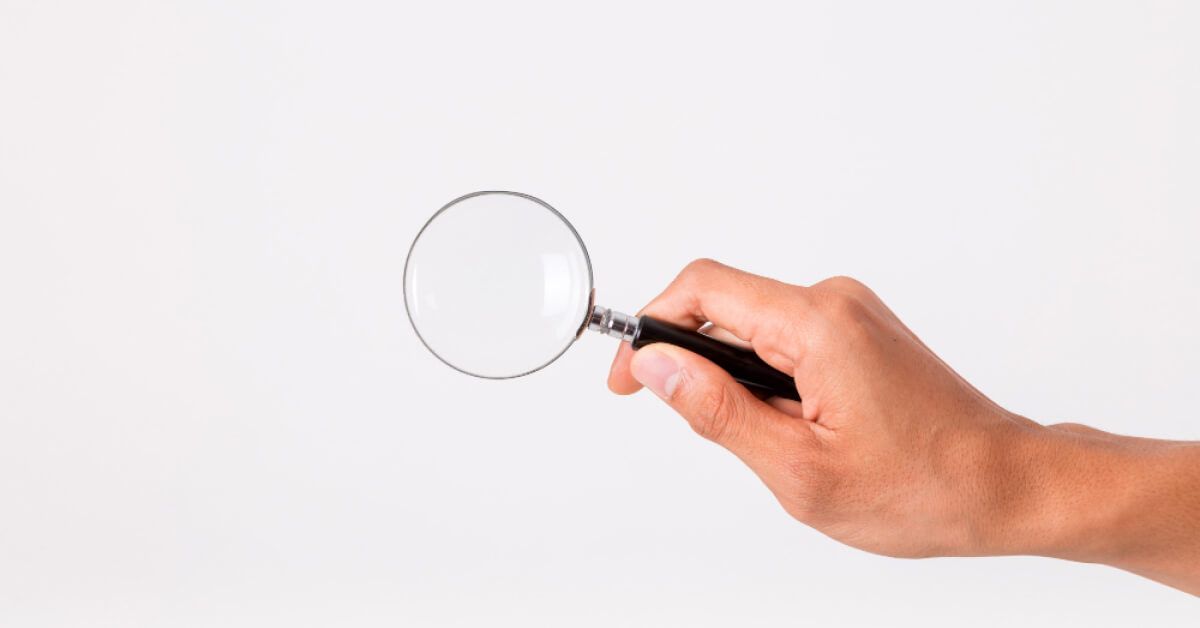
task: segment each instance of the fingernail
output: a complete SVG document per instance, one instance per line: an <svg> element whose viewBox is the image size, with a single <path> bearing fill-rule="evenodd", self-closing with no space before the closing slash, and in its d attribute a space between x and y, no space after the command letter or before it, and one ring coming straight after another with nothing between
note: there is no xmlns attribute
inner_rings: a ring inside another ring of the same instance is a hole
<svg viewBox="0 0 1200 628"><path fill-rule="evenodd" d="M662 398L669 400L672 396L678 382L678 366L670 357L662 352L652 349L642 349L635 357L631 366L632 375L636 380Z"/></svg>

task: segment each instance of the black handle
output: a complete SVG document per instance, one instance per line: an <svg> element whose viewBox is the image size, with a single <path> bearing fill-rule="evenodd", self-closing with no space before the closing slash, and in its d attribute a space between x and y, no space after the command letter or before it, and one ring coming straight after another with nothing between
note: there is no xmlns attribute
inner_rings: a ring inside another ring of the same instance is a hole
<svg viewBox="0 0 1200 628"><path fill-rule="evenodd" d="M706 358L730 373L734 379L753 391L799 401L800 397L796 389L793 377L775 369L766 363L752 351L725 343L700 333L646 316L641 316L631 342L632 348L637 349L654 342L663 342L684 348Z"/></svg>

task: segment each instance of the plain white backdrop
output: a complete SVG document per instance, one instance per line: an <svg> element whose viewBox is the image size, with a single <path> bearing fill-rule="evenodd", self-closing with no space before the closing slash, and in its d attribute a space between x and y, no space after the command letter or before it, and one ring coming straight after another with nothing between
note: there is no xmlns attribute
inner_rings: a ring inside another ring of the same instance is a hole
<svg viewBox="0 0 1200 628"><path fill-rule="evenodd" d="M405 250L424 220L447 200L476 189L513 189L540 196L570 217L591 249L600 301L635 311L693 257L706 257L801 284L844 273L867 281L933 349L999 404L1043 422L1073 420L1128 434L1200 439L1200 8L1193 2L650 3L66 2L0 0L0 624L7 626L521 626L1196 625L1200 606L1192 597L1108 568L1031 558L891 560L848 549L789 519L755 478L726 452L700 439L649 394L619 399L603 387L613 342L588 335L547 371L508 383L465 378L426 354L405 319L401 283Z"/></svg>

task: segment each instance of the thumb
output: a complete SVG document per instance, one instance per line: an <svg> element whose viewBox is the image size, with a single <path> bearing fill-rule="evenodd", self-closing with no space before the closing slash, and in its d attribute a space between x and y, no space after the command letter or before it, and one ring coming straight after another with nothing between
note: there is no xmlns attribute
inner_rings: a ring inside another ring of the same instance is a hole
<svg viewBox="0 0 1200 628"><path fill-rule="evenodd" d="M633 377L656 394L686 419L698 434L727 448L744 459L763 447L780 420L779 411L756 397L726 372L703 357L674 345L654 343L634 352L630 367Z"/></svg>

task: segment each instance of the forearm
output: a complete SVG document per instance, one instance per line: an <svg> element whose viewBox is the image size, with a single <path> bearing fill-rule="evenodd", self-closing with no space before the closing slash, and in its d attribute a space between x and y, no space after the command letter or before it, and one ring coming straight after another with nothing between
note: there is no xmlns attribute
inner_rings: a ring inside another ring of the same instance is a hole
<svg viewBox="0 0 1200 628"><path fill-rule="evenodd" d="M1001 475L1009 485L996 492L1009 511L1000 518L1003 528L998 540L1011 553L1043 555L1077 561L1109 564L1200 596L1200 443L1165 441L1117 436L1078 426L1028 426L1017 429Z"/></svg>

